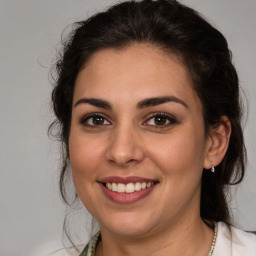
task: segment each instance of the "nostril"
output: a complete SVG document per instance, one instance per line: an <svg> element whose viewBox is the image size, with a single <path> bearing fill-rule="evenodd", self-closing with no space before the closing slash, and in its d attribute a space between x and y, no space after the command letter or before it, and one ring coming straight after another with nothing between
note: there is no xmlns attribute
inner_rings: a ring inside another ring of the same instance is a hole
<svg viewBox="0 0 256 256"><path fill-rule="evenodd" d="M137 162L139 160L131 159L128 161L126 162L129 163Z"/></svg>
<svg viewBox="0 0 256 256"><path fill-rule="evenodd" d="M121 128L113 134L113 136L106 150L106 155L105 155L107 159L110 163L114 163L120 166L125 166L142 161L144 157L144 151L139 138L135 138L133 134L131 134L131 130L129 130L126 126L125 130L121 130Z"/></svg>

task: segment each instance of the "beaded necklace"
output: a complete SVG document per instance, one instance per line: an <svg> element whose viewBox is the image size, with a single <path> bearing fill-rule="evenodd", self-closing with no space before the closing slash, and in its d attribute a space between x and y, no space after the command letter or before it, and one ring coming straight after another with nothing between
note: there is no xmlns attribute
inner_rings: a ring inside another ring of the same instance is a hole
<svg viewBox="0 0 256 256"><path fill-rule="evenodd" d="M215 223L214 231L214 235L210 250L209 254L208 255L208 256L212 256L215 246L216 242L217 234L217 223Z"/></svg>

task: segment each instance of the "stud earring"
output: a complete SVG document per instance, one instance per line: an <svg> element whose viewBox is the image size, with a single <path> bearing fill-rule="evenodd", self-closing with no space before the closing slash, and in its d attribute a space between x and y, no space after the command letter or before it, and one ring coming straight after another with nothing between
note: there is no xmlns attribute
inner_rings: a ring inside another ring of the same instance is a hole
<svg viewBox="0 0 256 256"><path fill-rule="evenodd" d="M215 172L215 168L213 164L212 164L211 168L211 172L214 173Z"/></svg>

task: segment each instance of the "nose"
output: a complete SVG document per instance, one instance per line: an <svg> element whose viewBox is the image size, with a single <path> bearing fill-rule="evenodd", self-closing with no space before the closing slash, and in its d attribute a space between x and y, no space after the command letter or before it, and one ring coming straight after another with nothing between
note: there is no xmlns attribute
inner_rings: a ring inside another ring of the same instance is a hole
<svg viewBox="0 0 256 256"><path fill-rule="evenodd" d="M134 129L130 127L120 127L116 129L115 130L111 135L110 142L107 149L106 156L108 162L124 167L127 167L134 164L142 162L145 157L145 155L142 143L141 144L141 139L138 133L134 127Z"/></svg>

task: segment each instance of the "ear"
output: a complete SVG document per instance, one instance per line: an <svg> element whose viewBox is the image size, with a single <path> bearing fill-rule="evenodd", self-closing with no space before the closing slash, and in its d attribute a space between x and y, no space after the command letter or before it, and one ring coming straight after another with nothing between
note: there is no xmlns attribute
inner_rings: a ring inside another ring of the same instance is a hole
<svg viewBox="0 0 256 256"><path fill-rule="evenodd" d="M212 166L216 166L220 164L225 155L228 148L231 132L231 124L229 120L226 116L222 116L220 124L216 127L210 128L210 132L207 139L206 148L206 153L204 163L204 168L209 170Z"/></svg>

